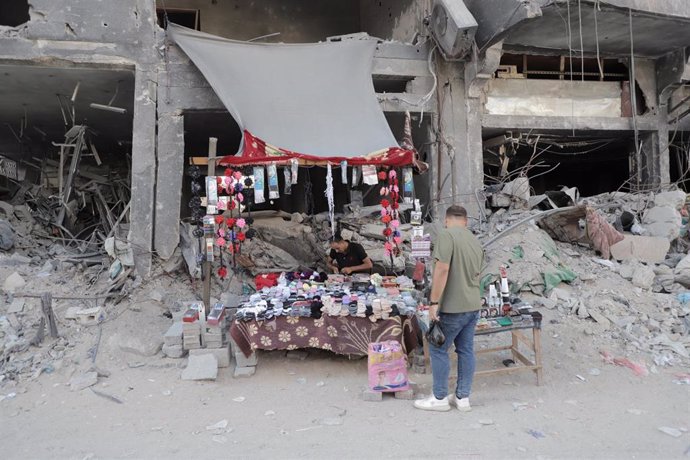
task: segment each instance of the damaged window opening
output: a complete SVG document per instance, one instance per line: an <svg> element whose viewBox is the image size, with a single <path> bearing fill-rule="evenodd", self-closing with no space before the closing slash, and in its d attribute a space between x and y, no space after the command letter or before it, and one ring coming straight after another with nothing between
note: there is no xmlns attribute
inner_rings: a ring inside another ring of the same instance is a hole
<svg viewBox="0 0 690 460"><path fill-rule="evenodd" d="M0 26L6 26L15 27L23 24L29 21L30 18L29 13L29 5L27 0L2 0L0 3Z"/></svg>
<svg viewBox="0 0 690 460"><path fill-rule="evenodd" d="M200 10L196 9L168 8L157 8L156 12L158 24L162 29L167 29L168 21L194 30L201 30L200 17Z"/></svg>
<svg viewBox="0 0 690 460"><path fill-rule="evenodd" d="M513 132L502 145L487 147L493 140L485 140L484 160L486 183L490 188L500 187L520 176L527 177L534 194L538 195L566 187L577 187L581 195L585 197L618 190L629 191L628 183L630 172L629 159L634 149L634 143L631 136L615 135L604 137L586 137L580 132L577 137L561 135L526 133L522 136Z"/></svg>

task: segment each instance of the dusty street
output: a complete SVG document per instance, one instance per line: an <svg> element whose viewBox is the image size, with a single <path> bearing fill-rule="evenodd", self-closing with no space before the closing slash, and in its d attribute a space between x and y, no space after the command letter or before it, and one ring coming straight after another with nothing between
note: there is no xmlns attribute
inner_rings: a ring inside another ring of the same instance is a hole
<svg viewBox="0 0 690 460"><path fill-rule="evenodd" d="M257 373L249 379L233 379L230 368L221 369L216 382L198 383L179 380L184 361L141 357L105 347L100 353L96 365L112 374L93 387L100 395L88 389L72 393L66 384L73 369L68 366L15 388L16 396L0 401L0 439L7 459L206 458L563 458L684 458L690 448L689 422L690 386L673 383L682 368L665 368L646 377L636 377L630 369L605 364L596 350L607 349L615 354L624 352L605 339L584 336L579 328L547 323L544 328L545 385L537 387L532 373L519 373L504 377L484 377L476 380L470 413L425 413L412 408L411 402L387 397L381 403L362 401L361 392L366 385L366 360L349 360L324 352L313 352L304 360L286 358L284 352L261 353ZM412 374L419 393L428 394L432 377ZM500 356L480 361L482 368L502 365ZM663 427L677 428L682 434L677 438L658 430ZM130 321L143 313L127 311L119 321ZM95 336L94 332L80 347L85 348ZM106 394L121 400L120 404L101 395ZM104 336L113 330L105 323Z"/></svg>

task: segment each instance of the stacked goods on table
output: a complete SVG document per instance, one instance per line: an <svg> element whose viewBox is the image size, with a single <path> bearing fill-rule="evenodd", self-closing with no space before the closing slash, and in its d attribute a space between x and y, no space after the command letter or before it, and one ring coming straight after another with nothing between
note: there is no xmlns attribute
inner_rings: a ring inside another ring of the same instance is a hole
<svg viewBox="0 0 690 460"><path fill-rule="evenodd" d="M236 314L236 319L243 321L268 320L278 316L286 316L319 318L323 315L348 317L346 316L367 317L373 322L395 316L413 316L419 303L412 279L405 276L393 277L384 277L377 275L356 274L351 276L299 273L284 273L277 277L274 286L265 286L258 292L252 295L241 305Z"/></svg>

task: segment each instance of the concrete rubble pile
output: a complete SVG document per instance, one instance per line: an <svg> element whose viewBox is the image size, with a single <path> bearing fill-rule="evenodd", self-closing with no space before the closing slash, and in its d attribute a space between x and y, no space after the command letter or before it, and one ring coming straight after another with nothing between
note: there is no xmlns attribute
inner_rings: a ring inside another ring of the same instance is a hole
<svg viewBox="0 0 690 460"><path fill-rule="evenodd" d="M36 379L42 372L50 373L60 369L65 362L69 363L74 353L75 344L81 341L85 328L99 324L107 318L109 313L104 307L107 301L111 308L125 298L140 281L132 279L133 267L131 248L119 238L112 237L100 242L95 230L87 237L85 233L72 237L64 228L61 236L54 225L45 220L40 204L41 188L22 187L9 202L0 200L0 385L12 384L27 379ZM51 337L44 303L57 320L58 337ZM49 300L41 300L47 294Z"/></svg>
<svg viewBox="0 0 690 460"><path fill-rule="evenodd" d="M476 225L481 240L486 244L488 266L484 274L489 278L498 276L498 266L507 266L513 292L522 300L552 311L552 322L567 323L595 340L605 337L624 342L630 352L649 353L655 365L688 365L690 361L690 263L687 213L690 200L684 192L677 190L659 193L607 193L582 199L570 189L564 189L569 199L558 202L552 198L503 196L490 202L502 205L492 209L487 221ZM596 250L590 237L589 221L585 217L586 209L591 209L620 234L620 241L610 246L610 258L605 258Z"/></svg>

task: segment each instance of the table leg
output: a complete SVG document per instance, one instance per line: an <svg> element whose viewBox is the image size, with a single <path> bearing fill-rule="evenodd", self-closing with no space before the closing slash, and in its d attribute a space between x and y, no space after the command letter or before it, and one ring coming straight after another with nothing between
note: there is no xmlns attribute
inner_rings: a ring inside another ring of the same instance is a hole
<svg viewBox="0 0 690 460"><path fill-rule="evenodd" d="M518 363L518 359L516 353L518 350L518 338L514 331L511 331L512 343L511 350L513 362L514 361L516 365Z"/></svg>
<svg viewBox="0 0 690 460"><path fill-rule="evenodd" d="M535 371L537 375L537 386L541 385L543 381L543 374L542 355L541 340L540 329L536 328L533 328L533 339L535 358L535 363L537 367Z"/></svg>

